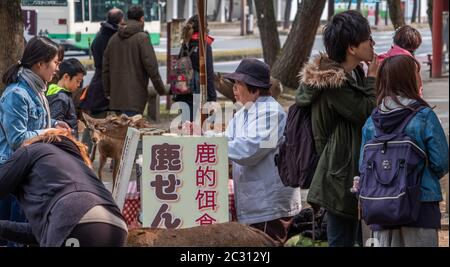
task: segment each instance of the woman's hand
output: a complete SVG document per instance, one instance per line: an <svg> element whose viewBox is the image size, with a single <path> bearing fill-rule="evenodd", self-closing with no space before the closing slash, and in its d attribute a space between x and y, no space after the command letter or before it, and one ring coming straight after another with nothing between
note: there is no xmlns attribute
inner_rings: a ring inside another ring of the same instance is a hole
<svg viewBox="0 0 450 267"><path fill-rule="evenodd" d="M62 121L56 121L55 125L54 125L56 129L65 129L70 131L72 130L71 128L66 122Z"/></svg>

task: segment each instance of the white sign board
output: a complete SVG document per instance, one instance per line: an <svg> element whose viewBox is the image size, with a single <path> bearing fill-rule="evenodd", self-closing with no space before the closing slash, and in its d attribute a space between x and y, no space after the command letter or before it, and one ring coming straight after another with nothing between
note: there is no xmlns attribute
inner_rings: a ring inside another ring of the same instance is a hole
<svg viewBox="0 0 450 267"><path fill-rule="evenodd" d="M128 127L127 134L125 140L120 162L119 168L116 179L115 184L113 187L113 196L116 203L122 212L124 205L129 183L132 171L136 154L138 143L140 139L140 131L134 128Z"/></svg>
<svg viewBox="0 0 450 267"><path fill-rule="evenodd" d="M221 137L196 137L186 136L182 137L166 136L143 136L143 171L141 187L141 200L143 216L143 227L175 229L180 228L186 228L210 224L229 222L227 138Z"/></svg>

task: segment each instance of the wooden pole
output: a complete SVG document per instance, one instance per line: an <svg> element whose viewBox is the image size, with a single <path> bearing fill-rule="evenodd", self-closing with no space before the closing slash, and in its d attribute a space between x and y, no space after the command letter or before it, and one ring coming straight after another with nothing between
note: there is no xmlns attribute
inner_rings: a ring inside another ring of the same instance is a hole
<svg viewBox="0 0 450 267"><path fill-rule="evenodd" d="M442 76L442 58L443 40L442 42L443 37L442 33L443 21L443 14L442 16L444 5L443 0L434 0L433 3L433 10L432 33L432 46L433 50L432 67L432 77L437 78Z"/></svg>
<svg viewBox="0 0 450 267"><path fill-rule="evenodd" d="M171 31L172 26L172 22L167 22L167 49L166 68L166 83L169 84L170 84L169 74L171 73L171 48L172 44L171 42L171 38L170 38L172 33ZM172 99L170 94L166 96L166 110L170 110L171 105L171 101Z"/></svg>
<svg viewBox="0 0 450 267"><path fill-rule="evenodd" d="M241 0L241 36L245 36L247 32L246 18L246 9L247 1L245 0Z"/></svg>
<svg viewBox="0 0 450 267"><path fill-rule="evenodd" d="M199 31L200 35L199 50L199 56L200 78L200 90L201 98L199 110L200 114L200 128L207 117L207 114L202 114L202 108L207 101L207 78L206 55L206 34L207 36L206 29L206 0L197 0L197 6L199 18Z"/></svg>

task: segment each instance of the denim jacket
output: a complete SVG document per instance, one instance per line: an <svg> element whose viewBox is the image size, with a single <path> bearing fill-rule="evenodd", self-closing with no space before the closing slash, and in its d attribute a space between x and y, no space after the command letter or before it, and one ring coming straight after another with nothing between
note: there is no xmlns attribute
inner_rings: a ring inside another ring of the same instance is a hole
<svg viewBox="0 0 450 267"><path fill-rule="evenodd" d="M45 127L45 121L47 114L39 98L30 86L21 78L19 78L18 82L10 85L6 88L0 99L0 164L3 164L13 153L17 149L21 146L23 142L40 134ZM55 125L53 119L50 125Z"/></svg>
<svg viewBox="0 0 450 267"><path fill-rule="evenodd" d="M434 202L443 200L439 179L449 172L449 148L444 131L436 114L429 108L424 108L416 114L406 127L405 132L408 136L414 139L419 147L427 153L428 159L428 163L423 172L421 187L422 192L421 201L424 202ZM374 138L375 134L375 127L371 116L366 122L363 128L361 152L366 142Z"/></svg>

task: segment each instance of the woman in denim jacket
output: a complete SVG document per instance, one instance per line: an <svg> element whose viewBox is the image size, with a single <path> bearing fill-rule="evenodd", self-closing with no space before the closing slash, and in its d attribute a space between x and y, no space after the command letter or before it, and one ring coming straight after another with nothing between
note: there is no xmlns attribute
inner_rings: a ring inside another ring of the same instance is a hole
<svg viewBox="0 0 450 267"><path fill-rule="evenodd" d="M438 230L441 226L441 217L439 202L443 200L439 181L448 171L448 145L444 131L437 116L430 106L420 97L419 82L416 77L417 67L415 60L408 56L399 55L385 59L379 69L376 86L378 97L377 102L378 106L376 112L366 121L363 131L360 164L361 163L364 144L375 137L375 126L386 132L398 126L410 113L404 110L418 105L426 107L419 110L405 128L405 133L415 140L416 144L427 154L428 162L423 171L421 185L421 205L418 220L410 224L391 227L380 225L371 225L375 238L385 247L438 246Z"/></svg>
<svg viewBox="0 0 450 267"><path fill-rule="evenodd" d="M69 128L66 123L58 121L51 120L48 103L45 97L44 93L47 88L46 83L51 80L59 64L58 57L58 45L53 42L49 39L44 37L34 37L27 44L23 53L22 59L8 69L4 74L2 78L3 83L7 86L0 99L0 164L3 164L24 141L43 133L52 127L65 128ZM11 195L5 199L0 200L0 219L23 221L25 219L15 199Z"/></svg>

